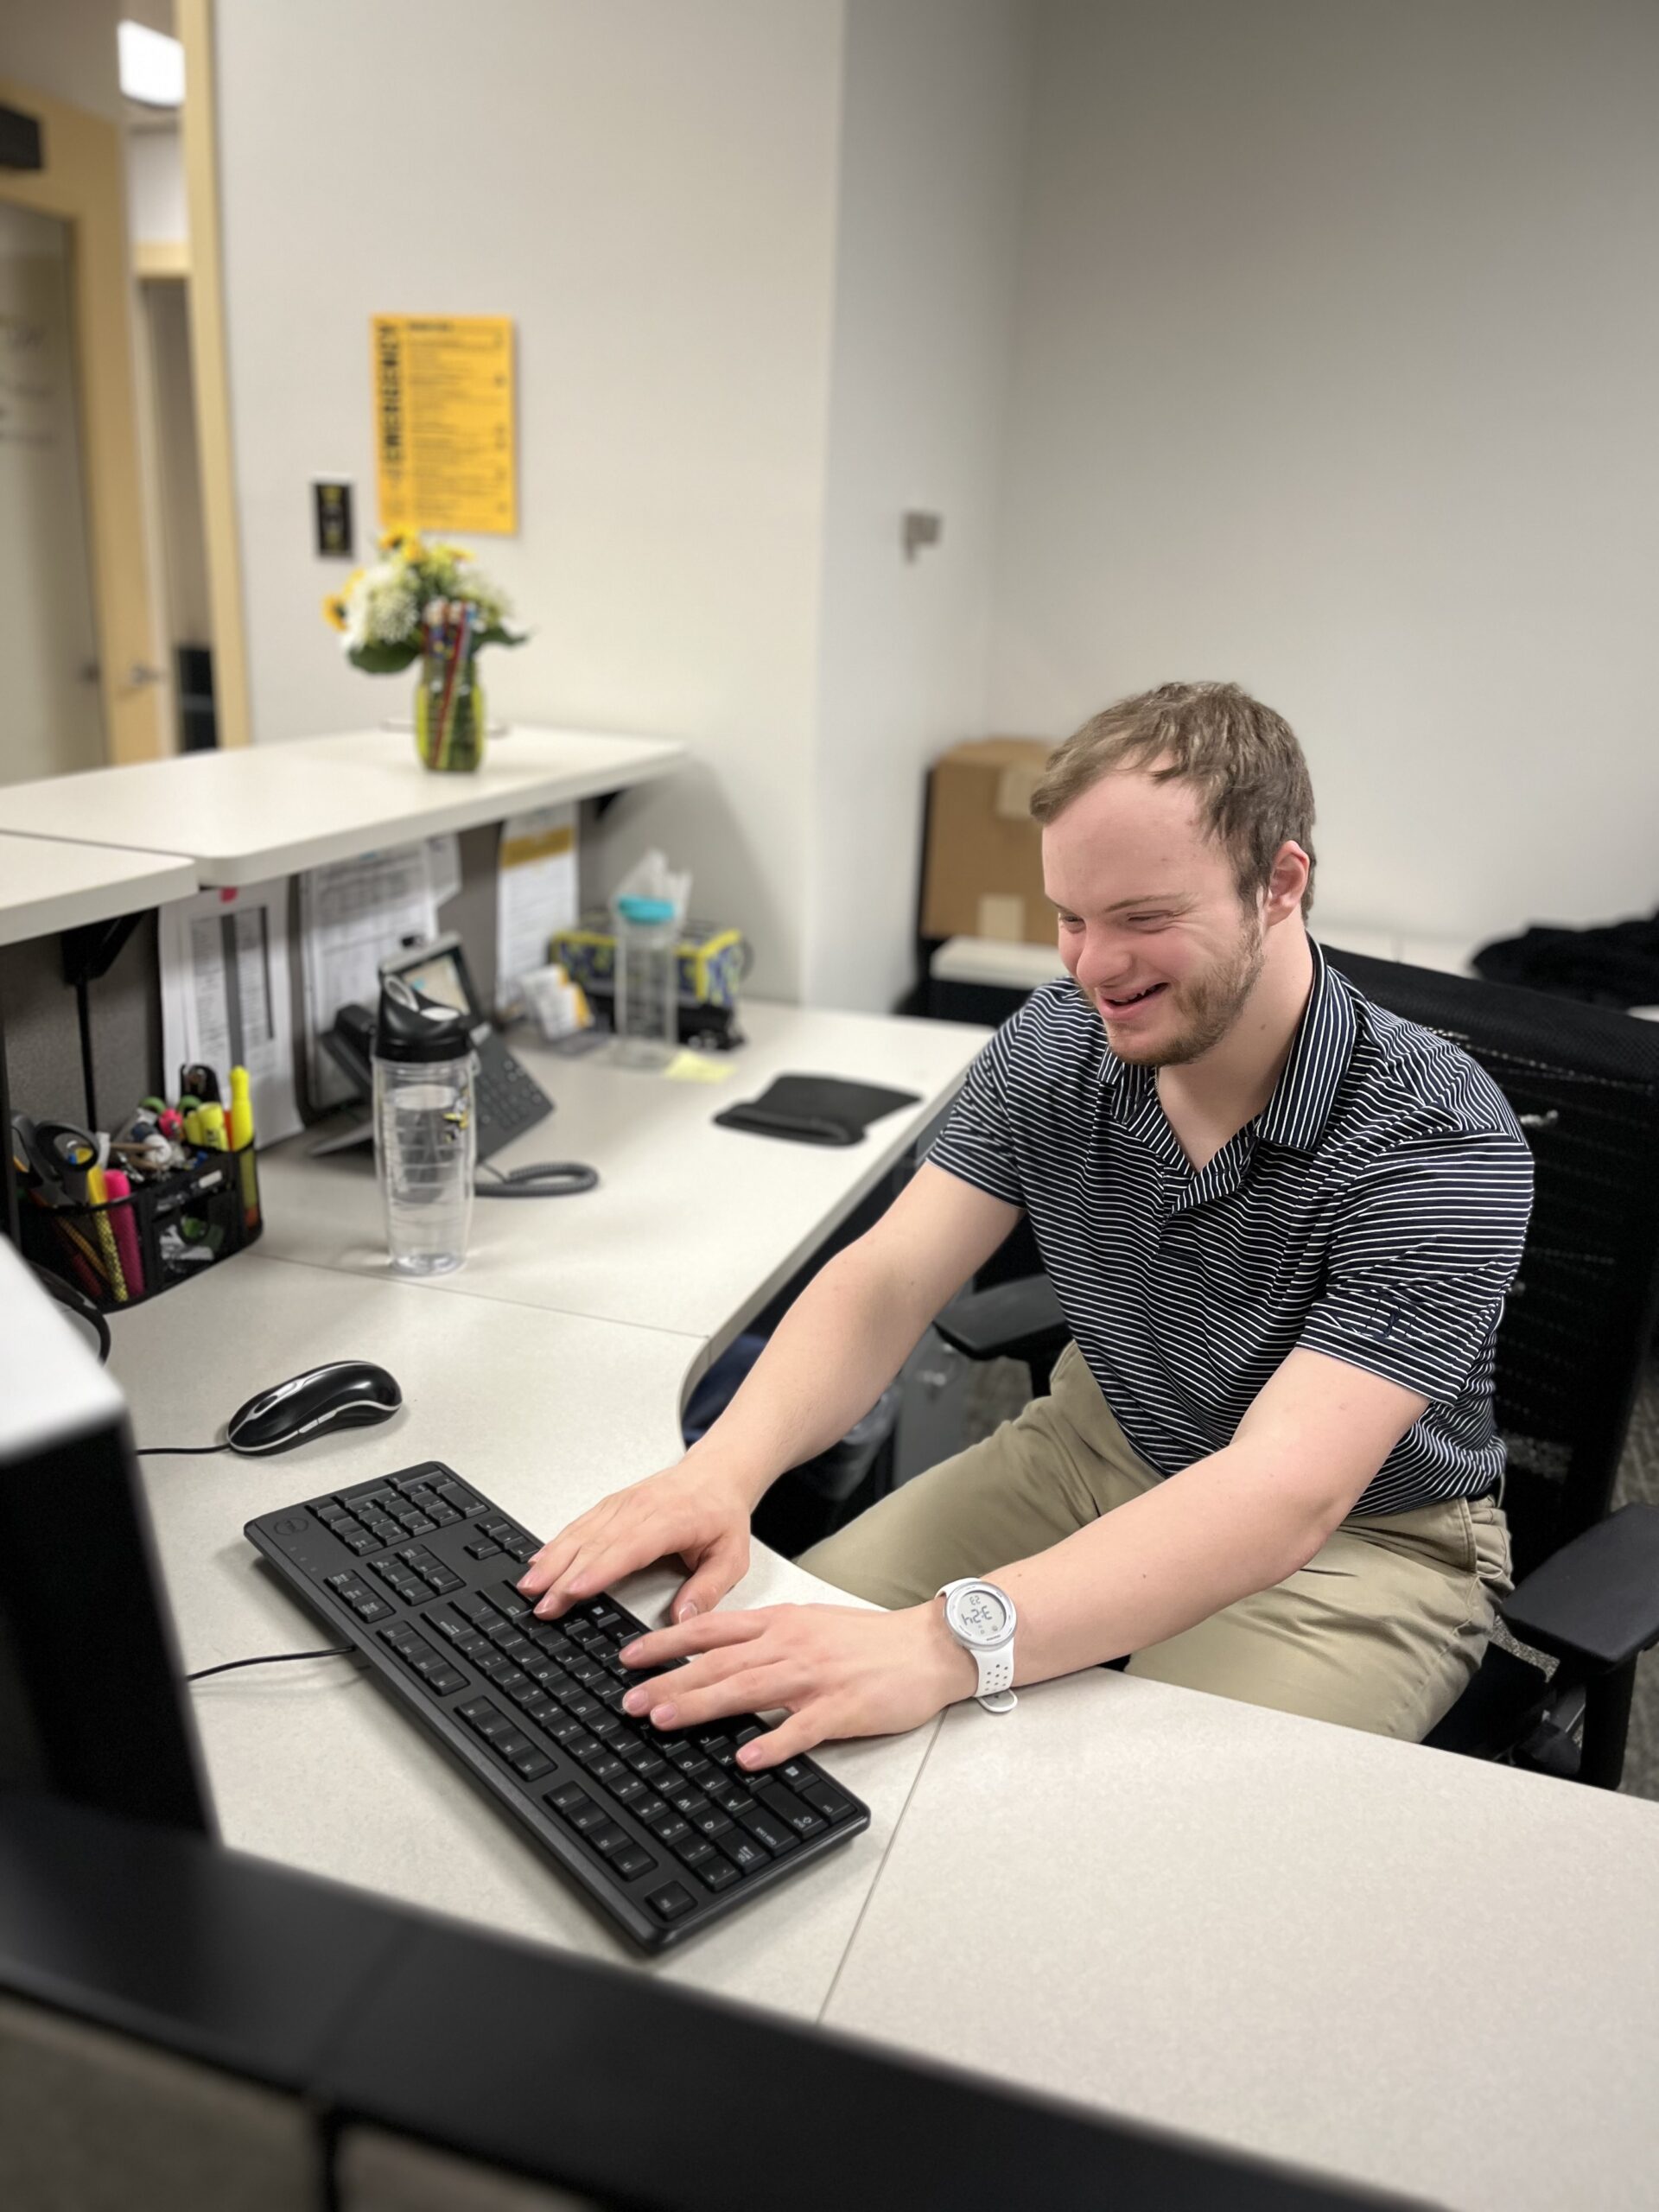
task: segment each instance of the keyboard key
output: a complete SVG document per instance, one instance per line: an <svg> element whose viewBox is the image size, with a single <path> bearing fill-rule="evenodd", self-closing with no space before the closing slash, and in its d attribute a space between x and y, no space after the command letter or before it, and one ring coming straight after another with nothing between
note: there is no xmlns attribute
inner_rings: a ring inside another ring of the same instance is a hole
<svg viewBox="0 0 1659 2212"><path fill-rule="evenodd" d="M651 1826L665 1817L677 1818L662 1798L652 1795L629 1801L635 1818L644 1825ZM621 1794L620 1789L615 1794L620 1797Z"/></svg>
<svg viewBox="0 0 1659 2212"><path fill-rule="evenodd" d="M712 1802L717 1804L729 1815L735 1816L752 1808L754 1802L747 1789L736 1782L721 1783L711 1794Z"/></svg>
<svg viewBox="0 0 1659 2212"><path fill-rule="evenodd" d="M613 1798L623 1805L632 1805L645 1800L647 1796L646 1786L623 1767L620 1778L613 1780L607 1785Z"/></svg>
<svg viewBox="0 0 1659 2212"><path fill-rule="evenodd" d="M610 1815L605 1808L589 1799L582 1808L569 1816L572 1826L583 1834L610 1824Z"/></svg>
<svg viewBox="0 0 1659 2212"><path fill-rule="evenodd" d="M437 1696L448 1696L467 1686L467 1678L465 1674L452 1667L446 1666L439 1671L427 1675L428 1685Z"/></svg>
<svg viewBox="0 0 1659 2212"><path fill-rule="evenodd" d="M757 1806L754 1810L741 1816L741 1826L775 1855L781 1855L798 1847L799 1840L791 1828L775 1815Z"/></svg>
<svg viewBox="0 0 1659 2212"><path fill-rule="evenodd" d="M741 1878L737 1867L718 1853L712 1853L708 1861L697 1867L698 1878L712 1891L717 1894L736 1885Z"/></svg>
<svg viewBox="0 0 1659 2212"><path fill-rule="evenodd" d="M467 1543L465 1549L467 1555L477 1560L499 1554L502 1548L486 1538Z"/></svg>
<svg viewBox="0 0 1659 2212"><path fill-rule="evenodd" d="M568 1781L545 1794L544 1802L556 1811L566 1817L573 1817L575 1813L592 1802L580 1786Z"/></svg>
<svg viewBox="0 0 1659 2212"><path fill-rule="evenodd" d="M854 1808L849 1800L827 1782L815 1779L804 1783L800 1795L832 1825L850 1815Z"/></svg>
<svg viewBox="0 0 1659 2212"><path fill-rule="evenodd" d="M648 1896L646 1903L664 1923L670 1924L678 1922L694 1909L695 1901L690 1891L680 1883L675 1882Z"/></svg>
<svg viewBox="0 0 1659 2212"><path fill-rule="evenodd" d="M637 1845L629 1845L612 1856L611 1864L614 1870L626 1879L633 1880L646 1873L655 1871L658 1862L650 1853Z"/></svg>
<svg viewBox="0 0 1659 2212"><path fill-rule="evenodd" d="M679 1840L671 1847L683 1865L696 1869L713 1860L716 1856L715 1845L696 1835Z"/></svg>
<svg viewBox="0 0 1659 2212"><path fill-rule="evenodd" d="M730 1834L719 1839L719 1848L741 1875L747 1875L759 1871L770 1862L770 1855L761 1845L741 1828L734 1828Z"/></svg>
<svg viewBox="0 0 1659 2212"><path fill-rule="evenodd" d="M692 1833L689 1824L677 1814L669 1809L663 1816L648 1823L652 1832L659 1840L671 1846Z"/></svg>
<svg viewBox="0 0 1659 2212"><path fill-rule="evenodd" d="M824 1818L790 1790L766 1781L758 1781L754 1787L754 1796L760 1805L787 1825L797 1835L804 1838L821 1832L825 1825Z"/></svg>
<svg viewBox="0 0 1659 2212"><path fill-rule="evenodd" d="M620 1827L612 1823L594 1827L587 1833L587 1840L607 1856L628 1848L631 1840Z"/></svg>
<svg viewBox="0 0 1659 2212"><path fill-rule="evenodd" d="M526 1781L534 1781L553 1770L553 1761L534 1746L526 1745L522 1751L512 1756L509 1762L521 1778Z"/></svg>
<svg viewBox="0 0 1659 2212"><path fill-rule="evenodd" d="M731 1827L732 1822L721 1810L711 1804L706 1804L702 1810L689 1817L694 1829L706 1838L717 1838Z"/></svg>

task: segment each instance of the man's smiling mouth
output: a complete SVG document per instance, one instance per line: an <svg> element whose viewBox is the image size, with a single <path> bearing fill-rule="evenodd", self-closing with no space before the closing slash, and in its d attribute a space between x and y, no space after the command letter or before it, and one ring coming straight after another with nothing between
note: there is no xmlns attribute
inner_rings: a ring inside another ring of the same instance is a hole
<svg viewBox="0 0 1659 2212"><path fill-rule="evenodd" d="M1114 998L1102 992L1096 992L1097 1001L1106 1010L1115 1013L1126 1011L1146 1001L1168 987L1161 982L1148 986L1141 990L1122 998Z"/></svg>

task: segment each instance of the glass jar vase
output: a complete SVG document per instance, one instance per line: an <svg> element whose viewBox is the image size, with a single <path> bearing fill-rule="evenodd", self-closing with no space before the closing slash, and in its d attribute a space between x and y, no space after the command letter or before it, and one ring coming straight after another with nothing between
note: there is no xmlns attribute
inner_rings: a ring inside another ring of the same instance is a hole
<svg viewBox="0 0 1659 2212"><path fill-rule="evenodd" d="M471 772L480 766L485 749L486 725L485 694L471 653L454 661L448 655L433 654L423 658L415 697L416 745L422 764L430 771Z"/></svg>

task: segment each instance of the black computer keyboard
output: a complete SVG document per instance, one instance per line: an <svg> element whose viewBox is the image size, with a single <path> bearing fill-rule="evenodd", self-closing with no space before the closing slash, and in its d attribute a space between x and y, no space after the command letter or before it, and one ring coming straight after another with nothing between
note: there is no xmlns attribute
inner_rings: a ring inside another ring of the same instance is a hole
<svg viewBox="0 0 1659 2212"><path fill-rule="evenodd" d="M609 1596L582 1601L557 1622L538 1621L514 1582L540 1543L445 1465L433 1461L257 1517L244 1533L307 1605L372 1661L378 1679L507 1808L590 1900L642 1948L656 1952L721 1918L868 1826L869 1810L806 1758L751 1777L736 1764L736 1751L761 1726L747 1714L665 1735L620 1709L626 1687L648 1676L622 1667L616 1653L645 1625Z"/></svg>

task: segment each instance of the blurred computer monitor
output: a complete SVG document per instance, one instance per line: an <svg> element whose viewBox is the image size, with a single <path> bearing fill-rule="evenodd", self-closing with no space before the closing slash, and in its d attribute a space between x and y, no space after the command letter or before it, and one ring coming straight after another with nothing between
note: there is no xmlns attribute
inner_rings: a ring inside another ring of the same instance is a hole
<svg viewBox="0 0 1659 2212"><path fill-rule="evenodd" d="M211 1804L119 1390L68 1318L40 1286L14 1246L0 1238L0 1786L23 1788L121 1815L213 1834Z"/></svg>

